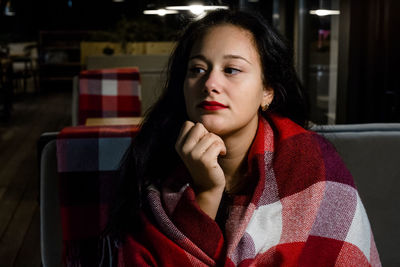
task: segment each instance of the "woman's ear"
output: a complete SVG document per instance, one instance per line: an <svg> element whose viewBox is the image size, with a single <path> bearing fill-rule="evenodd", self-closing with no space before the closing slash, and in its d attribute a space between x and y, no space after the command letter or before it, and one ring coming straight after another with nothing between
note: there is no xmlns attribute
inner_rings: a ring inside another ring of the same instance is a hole
<svg viewBox="0 0 400 267"><path fill-rule="evenodd" d="M261 108L264 110L266 110L273 100L274 96L274 92L273 88L269 87L265 87L263 90L263 95L262 99Z"/></svg>

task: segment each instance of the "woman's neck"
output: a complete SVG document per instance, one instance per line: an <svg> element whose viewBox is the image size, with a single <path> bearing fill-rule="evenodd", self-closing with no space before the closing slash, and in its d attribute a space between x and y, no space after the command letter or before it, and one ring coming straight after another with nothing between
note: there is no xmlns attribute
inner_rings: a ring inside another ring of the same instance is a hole
<svg viewBox="0 0 400 267"><path fill-rule="evenodd" d="M242 190L246 183L244 183L243 178L246 172L247 156L250 147L255 137L257 131L258 123L258 118L256 123L252 123L249 127L244 128L229 136L223 138L225 145L227 149L227 153L225 157L220 157L218 162L223 170L226 178L226 185L225 190L231 193L237 193Z"/></svg>

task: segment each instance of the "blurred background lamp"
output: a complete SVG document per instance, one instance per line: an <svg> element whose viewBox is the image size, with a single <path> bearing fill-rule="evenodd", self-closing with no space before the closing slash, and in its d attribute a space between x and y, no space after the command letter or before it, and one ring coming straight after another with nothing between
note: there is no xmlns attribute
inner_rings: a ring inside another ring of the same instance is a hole
<svg viewBox="0 0 400 267"><path fill-rule="evenodd" d="M203 13L203 12L220 9L228 9L228 6L207 5L195 4L191 4L193 5L181 6L167 6L166 9L169 10L185 11L189 11L194 14L197 15L199 15Z"/></svg>
<svg viewBox="0 0 400 267"><path fill-rule="evenodd" d="M190 13L191 12L196 15L198 15L204 12L204 10L203 5L193 5L189 6Z"/></svg>
<svg viewBox="0 0 400 267"><path fill-rule="evenodd" d="M341 14L339 10L333 10L332 7L332 1L328 0L319 0L317 7L309 11L310 14L320 16L337 15Z"/></svg>
<svg viewBox="0 0 400 267"><path fill-rule="evenodd" d="M4 15L7 16L15 16L16 14L16 13L10 0L6 2L4 10Z"/></svg>
<svg viewBox="0 0 400 267"><path fill-rule="evenodd" d="M315 10L310 10L310 12L309 13L313 15L321 16L334 15L340 15L340 11L338 10L332 10L322 9L319 9Z"/></svg>
<svg viewBox="0 0 400 267"><path fill-rule="evenodd" d="M148 15L155 15L164 16L170 14L175 14L179 13L178 11L174 10L168 10L164 9L160 8L162 9L150 10L145 10L144 9L143 14Z"/></svg>

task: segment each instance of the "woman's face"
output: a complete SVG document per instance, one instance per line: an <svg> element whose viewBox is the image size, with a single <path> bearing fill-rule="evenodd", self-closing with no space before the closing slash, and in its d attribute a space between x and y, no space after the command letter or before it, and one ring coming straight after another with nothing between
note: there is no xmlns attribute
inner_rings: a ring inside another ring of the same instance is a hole
<svg viewBox="0 0 400 267"><path fill-rule="evenodd" d="M207 130L221 136L228 135L247 128L256 129L258 122L258 107L271 103L273 96L273 90L265 87L262 77L262 70L259 53L254 43L252 34L248 31L233 25L227 24L212 27L202 39L195 43L190 55L184 85L184 93L187 112L190 120L203 123Z"/></svg>

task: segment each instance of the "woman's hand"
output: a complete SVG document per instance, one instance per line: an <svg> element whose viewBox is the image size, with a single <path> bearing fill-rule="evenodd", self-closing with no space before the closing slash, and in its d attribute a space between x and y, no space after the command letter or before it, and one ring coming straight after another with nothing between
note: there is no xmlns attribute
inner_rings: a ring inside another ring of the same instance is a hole
<svg viewBox="0 0 400 267"><path fill-rule="evenodd" d="M226 148L222 139L218 136L212 133L208 132L206 128L200 123L195 124L190 121L186 121L183 125L175 146L176 150L191 174L194 183L196 194L196 199L200 207L206 213L212 218L215 218L226 182L224 173L218 162L218 156L226 154Z"/></svg>
<svg viewBox="0 0 400 267"><path fill-rule="evenodd" d="M195 124L190 121L186 121L183 125L175 146L176 150L185 164L191 174L197 191L199 192L212 190L225 187L225 176L223 171L218 162L218 155L226 155L226 148L221 138L213 133L208 132L206 128L200 123Z"/></svg>

